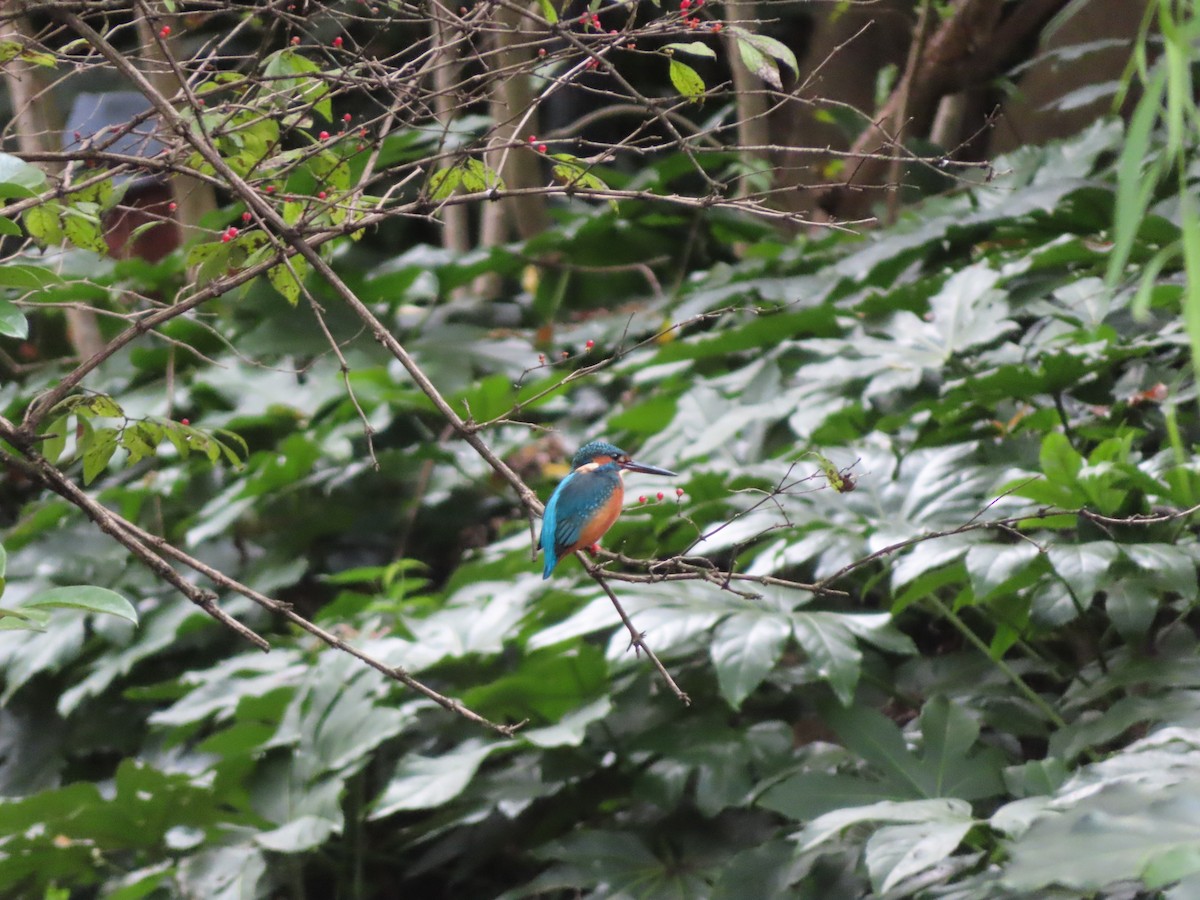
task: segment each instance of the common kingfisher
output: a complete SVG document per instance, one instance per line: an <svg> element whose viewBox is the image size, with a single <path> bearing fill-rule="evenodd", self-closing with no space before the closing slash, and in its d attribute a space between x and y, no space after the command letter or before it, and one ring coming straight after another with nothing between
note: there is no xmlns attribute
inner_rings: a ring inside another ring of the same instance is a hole
<svg viewBox="0 0 1200 900"><path fill-rule="evenodd" d="M677 474L665 469L636 462L627 453L607 441L597 440L583 445L572 459L572 471L560 482L545 507L543 526L539 542L545 553L543 578L548 579L561 558L598 542L620 515L624 498L623 477L625 471L637 472L670 477Z"/></svg>

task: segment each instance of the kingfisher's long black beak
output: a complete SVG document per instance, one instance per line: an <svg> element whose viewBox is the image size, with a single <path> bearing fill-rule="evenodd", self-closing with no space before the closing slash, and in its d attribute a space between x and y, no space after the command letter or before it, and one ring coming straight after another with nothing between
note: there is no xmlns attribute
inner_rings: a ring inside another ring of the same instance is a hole
<svg viewBox="0 0 1200 900"><path fill-rule="evenodd" d="M621 468L628 471L661 476L673 477L677 474L666 469L630 460L620 464Z"/></svg>

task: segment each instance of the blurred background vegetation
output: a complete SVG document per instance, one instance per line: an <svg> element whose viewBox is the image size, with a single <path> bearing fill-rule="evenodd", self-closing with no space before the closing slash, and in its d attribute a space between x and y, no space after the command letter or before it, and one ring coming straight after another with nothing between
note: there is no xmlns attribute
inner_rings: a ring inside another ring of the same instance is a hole
<svg viewBox="0 0 1200 900"><path fill-rule="evenodd" d="M1194 49L1200 23L1193 0L882 0L878 2L442 3L63 2L11 3L0 16L5 81L0 196L0 896L41 898L768 897L1194 897L1200 884L1200 687L1196 509L1200 501L1194 356L1200 330ZM599 435L680 477L633 476L595 577L570 559L546 582L531 552L537 514L579 443ZM613 591L691 703L684 706L630 641L603 586Z"/></svg>

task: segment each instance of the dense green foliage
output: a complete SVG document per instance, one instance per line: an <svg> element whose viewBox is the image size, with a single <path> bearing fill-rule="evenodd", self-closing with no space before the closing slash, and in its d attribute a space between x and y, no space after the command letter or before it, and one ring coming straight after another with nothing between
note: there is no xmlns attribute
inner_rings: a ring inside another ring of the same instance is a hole
<svg viewBox="0 0 1200 900"><path fill-rule="evenodd" d="M26 234L68 248L42 258L7 219L0 232L22 245L0 263L0 348L44 355L0 384L0 414L15 423L67 373L58 303L86 303L124 316L123 297L172 297L199 271L201 284L261 263L262 275L115 351L48 413L32 446L3 443L0 667L0 895L55 898L445 897L999 897L1188 896L1200 887L1200 623L1195 614L1200 430L1187 328L1181 317L1184 215L1165 187L1112 245L1128 153L1123 123L1111 119L1068 141L994 160L995 178L963 181L874 233L830 230L792 238L735 209L655 203L695 175L696 156L661 153L636 171L592 166L582 187L647 194L610 203L564 193L548 205L554 226L532 239L461 254L415 241L397 252L387 223L361 240L324 233L322 257L481 438L545 499L577 444L601 435L681 475L673 481L631 475L625 514L605 539L607 582L691 701L684 706L630 641L601 585L571 558L544 582L529 519L515 495L308 261L273 262L265 228L221 233L245 208L231 202L208 236L154 264L96 253L108 182L24 212ZM103 506L327 631L336 646L222 586L220 607L272 644L265 654L222 626L98 525L48 472L56 468ZM294 193L327 179L349 202L317 211L281 203L283 221L337 229L359 214L361 157L305 147L264 179ZM257 171L252 144L277 141L276 123L247 114L222 150L238 175ZM302 55L270 56L284 100L321 106ZM36 168L0 156L0 189L19 202L45 183ZM493 723L520 725L510 738L398 683L399 669ZM490 170L464 161L432 186L486 190ZM460 289L491 273L512 289L487 305ZM380 153L400 160L428 135L397 128ZM700 157L713 178L737 166L731 154Z"/></svg>
<svg viewBox="0 0 1200 900"><path fill-rule="evenodd" d="M613 583L694 704L684 708L629 651L609 602L570 560L545 584L530 557L530 530L472 454L436 439L436 417L363 336L345 347L360 402L377 432L378 473L365 461L361 425L320 342L263 284L221 315L236 352L209 347L210 364L180 360L176 403L199 428L233 430L250 444L242 467L167 452L98 476L99 499L127 515L168 524L167 536L259 589L281 595L372 654L405 668L492 720L530 721L508 741L390 685L379 673L232 600L229 610L272 637L269 655L245 647L151 577L62 499L32 498L5 534L11 592L65 583L103 584L140 599L141 625L56 612L46 632L4 634L4 758L0 882L7 890L104 883L108 897L149 896L157 884L210 897L250 896L277 884L300 895L385 896L384 884L478 896L570 889L637 896L828 896L951 883L961 897L1014 896L1060 881L1086 896L1108 882L1141 877L1160 885L1191 874L1197 797L1162 786L1194 783L1200 761L1193 620L1196 545L1186 518L1118 519L1193 506L1200 483L1188 449L1198 433L1174 277L1164 274L1145 319L1129 314L1134 285L1109 290L1103 279L1119 126L1105 122L1074 141L1001 160L997 182L931 201L885 233L784 242L713 215L690 221L647 208L562 206L559 229L537 240L579 260L601 247L608 259L650 257L691 229L703 267L635 308L594 307L555 339L614 364L528 403L520 414L575 440L603 433L681 471L682 498L647 483L606 544L634 556L701 555L725 571L821 583L826 590L732 581L744 596L703 581ZM581 356L541 367L522 336L428 315L407 329L409 349L481 421L554 384ZM479 267L417 248L388 266L350 265L359 295L400 315ZM159 413L165 350L135 346L104 366L92 388L119 398L126 418L96 414L116 426ZM1151 217L1137 237L1134 260L1175 236L1170 217ZM807 450L815 447L858 481L852 493L832 491ZM537 436L512 422L487 430L494 447L515 455ZM172 268L120 263L102 281L172 277ZM485 263L507 272L532 249L512 245ZM722 244L753 239L746 261L732 263ZM39 390L33 381L5 386L7 405ZM1090 859L1098 840L1124 851Z"/></svg>

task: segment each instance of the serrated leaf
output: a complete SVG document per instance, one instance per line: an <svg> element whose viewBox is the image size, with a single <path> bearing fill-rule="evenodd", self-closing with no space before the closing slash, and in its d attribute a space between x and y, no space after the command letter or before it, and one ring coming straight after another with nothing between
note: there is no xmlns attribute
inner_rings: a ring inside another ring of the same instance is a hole
<svg viewBox="0 0 1200 900"><path fill-rule="evenodd" d="M718 677L721 693L734 709L739 708L744 700L763 680L777 662L792 628L786 615L752 612L734 614L723 621L715 630L710 647L710 654Z"/></svg>
<svg viewBox="0 0 1200 900"><path fill-rule="evenodd" d="M494 189L505 190L505 183L498 173L479 160L470 157L462 165L462 187L469 192L482 192Z"/></svg>
<svg viewBox="0 0 1200 900"><path fill-rule="evenodd" d="M841 620L843 616L835 613L819 612L814 613L794 612L790 614L796 640L806 652L819 675L827 680L842 704L849 705L853 700L861 668L861 654L853 634Z"/></svg>
<svg viewBox="0 0 1200 900"><path fill-rule="evenodd" d="M437 201L443 200L453 195L462 182L463 172L458 165L435 172L431 177L429 185L430 200Z"/></svg>
<svg viewBox="0 0 1200 900"><path fill-rule="evenodd" d="M293 306L297 305L302 291L302 285L310 269L308 261L302 257L297 255L269 269L267 273L268 279L272 286Z"/></svg>
<svg viewBox="0 0 1200 900"><path fill-rule="evenodd" d="M64 238L63 228L60 216L60 206L52 201L32 207L24 212L22 219L26 230L35 241L44 246L52 246L62 242Z"/></svg>
<svg viewBox="0 0 1200 900"><path fill-rule="evenodd" d="M69 242L78 248L103 254L107 252L107 245L101 233L99 221L91 216L79 213L68 208L62 222L63 232Z"/></svg>
<svg viewBox="0 0 1200 900"><path fill-rule="evenodd" d="M864 849L864 857L872 884L879 894L885 894L902 881L927 870L940 863L955 851L975 822L969 819L939 820L915 823L891 825L880 828L869 838Z"/></svg>
<svg viewBox="0 0 1200 900"><path fill-rule="evenodd" d="M552 168L553 177L559 183L569 187L580 187L585 189L601 191L608 189L608 185L574 157L569 154L555 154L551 157L557 161Z"/></svg>
<svg viewBox="0 0 1200 900"><path fill-rule="evenodd" d="M675 59L671 59L669 65L669 73L672 84L680 94L686 97L697 97L703 95L706 88L704 81L692 67Z"/></svg>
<svg viewBox="0 0 1200 900"><path fill-rule="evenodd" d="M24 607L38 609L70 608L92 613L113 615L131 622L136 625L139 621L137 611L126 598L112 590L95 586L80 585L54 588L40 593L25 602Z"/></svg>
<svg viewBox="0 0 1200 900"><path fill-rule="evenodd" d="M83 450L83 480L85 485L90 484L101 472L105 470L118 445L117 429L105 427L96 429L88 435Z"/></svg>
<svg viewBox="0 0 1200 900"><path fill-rule="evenodd" d="M459 795L467 786L481 763L502 745L494 743L485 744L472 739L449 752L433 757L411 754L401 761L393 777L372 809L371 818L378 819L400 811L425 809L437 807Z"/></svg>
<svg viewBox="0 0 1200 900"><path fill-rule="evenodd" d="M94 416L105 418L120 418L124 416L122 408L110 396L103 394L88 395L86 400L75 408L77 413L89 413Z"/></svg>

